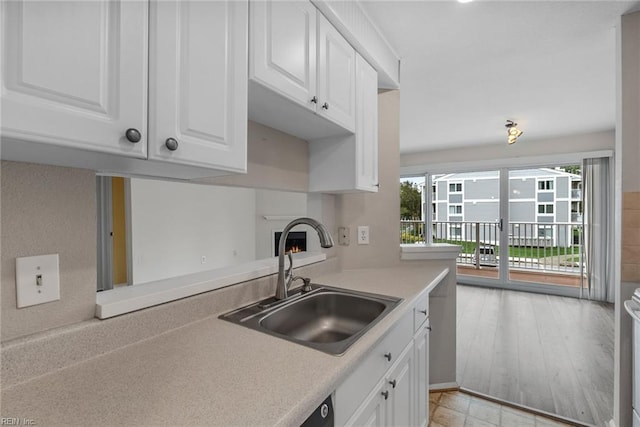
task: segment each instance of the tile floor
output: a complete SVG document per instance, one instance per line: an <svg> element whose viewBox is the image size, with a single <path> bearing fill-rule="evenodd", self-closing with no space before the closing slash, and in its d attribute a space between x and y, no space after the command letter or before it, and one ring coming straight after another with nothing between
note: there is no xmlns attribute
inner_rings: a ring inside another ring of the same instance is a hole
<svg viewBox="0 0 640 427"><path fill-rule="evenodd" d="M560 423L554 420L493 402L458 391L449 391L447 392L432 392L429 396L429 402L430 418L429 427L545 427L570 426L571 424Z"/></svg>

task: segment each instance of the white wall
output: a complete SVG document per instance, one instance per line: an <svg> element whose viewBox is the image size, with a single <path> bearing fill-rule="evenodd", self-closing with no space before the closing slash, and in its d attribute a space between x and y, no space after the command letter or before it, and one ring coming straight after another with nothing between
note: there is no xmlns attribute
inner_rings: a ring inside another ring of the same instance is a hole
<svg viewBox="0 0 640 427"><path fill-rule="evenodd" d="M173 182L137 179L131 179L131 224L132 282L137 284L255 260L255 190L251 189L213 186ZM201 263L201 256L206 256L206 264Z"/></svg>
<svg viewBox="0 0 640 427"><path fill-rule="evenodd" d="M615 146L615 134L614 130L561 137L542 140L532 140L520 139L516 144L510 145L503 143L445 150L410 153L405 153L400 156L400 164L401 174L405 175L445 169L449 172L457 172L477 170L482 169L484 164L487 168L505 166L505 160L512 160L516 162L523 159L531 158L539 164L550 164L556 161L564 162L567 156L577 156L576 153L593 152L605 150L613 150ZM519 166L538 166L521 160L523 164Z"/></svg>

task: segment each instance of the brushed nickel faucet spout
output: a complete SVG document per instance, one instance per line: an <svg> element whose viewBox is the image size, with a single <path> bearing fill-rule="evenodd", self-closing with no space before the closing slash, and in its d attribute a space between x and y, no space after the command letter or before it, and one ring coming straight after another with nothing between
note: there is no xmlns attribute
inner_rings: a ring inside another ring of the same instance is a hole
<svg viewBox="0 0 640 427"><path fill-rule="evenodd" d="M311 226L318 234L320 241L321 247L325 248L329 248L333 246L333 240L329 232L324 225L314 219L302 217L294 220L287 224L282 233L279 240L278 251L279 260L278 261L278 271L277 286L275 298L281 300L287 298L289 285L293 276L292 272L293 268L291 257L290 258L290 267L285 274L285 248L287 237L291 229L297 225L303 224Z"/></svg>

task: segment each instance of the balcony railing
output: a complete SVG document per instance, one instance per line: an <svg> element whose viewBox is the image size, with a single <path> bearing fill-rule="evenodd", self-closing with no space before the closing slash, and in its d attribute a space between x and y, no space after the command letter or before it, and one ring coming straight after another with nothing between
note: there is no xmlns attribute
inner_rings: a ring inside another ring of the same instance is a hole
<svg viewBox="0 0 640 427"><path fill-rule="evenodd" d="M549 223L511 222L507 224L508 240L507 257L510 269L530 270L576 274L580 274L582 260L582 225L573 223ZM478 269L482 267L497 267L504 256L500 246L500 235L499 224L494 222L463 222L450 221L446 222L434 222L431 230L433 241L460 245L462 249L457 259L459 265L473 266ZM401 243L408 244L425 242L425 224L420 220L402 220L401 225Z"/></svg>

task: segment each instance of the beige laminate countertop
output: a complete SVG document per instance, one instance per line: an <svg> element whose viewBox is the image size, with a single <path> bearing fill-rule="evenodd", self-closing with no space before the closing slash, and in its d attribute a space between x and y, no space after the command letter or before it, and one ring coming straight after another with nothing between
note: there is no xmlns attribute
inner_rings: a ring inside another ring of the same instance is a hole
<svg viewBox="0 0 640 427"><path fill-rule="evenodd" d="M436 263L432 265L403 263L397 268L350 270L313 277L313 282L400 297L405 300L341 356L333 356L218 319L219 312L201 320L3 390L1 404L2 416L32 419L38 426L63 425L103 426L116 425L191 425L216 426L299 425L342 381L368 351L411 306L412 301L427 288L432 290L448 272L446 266Z"/></svg>

